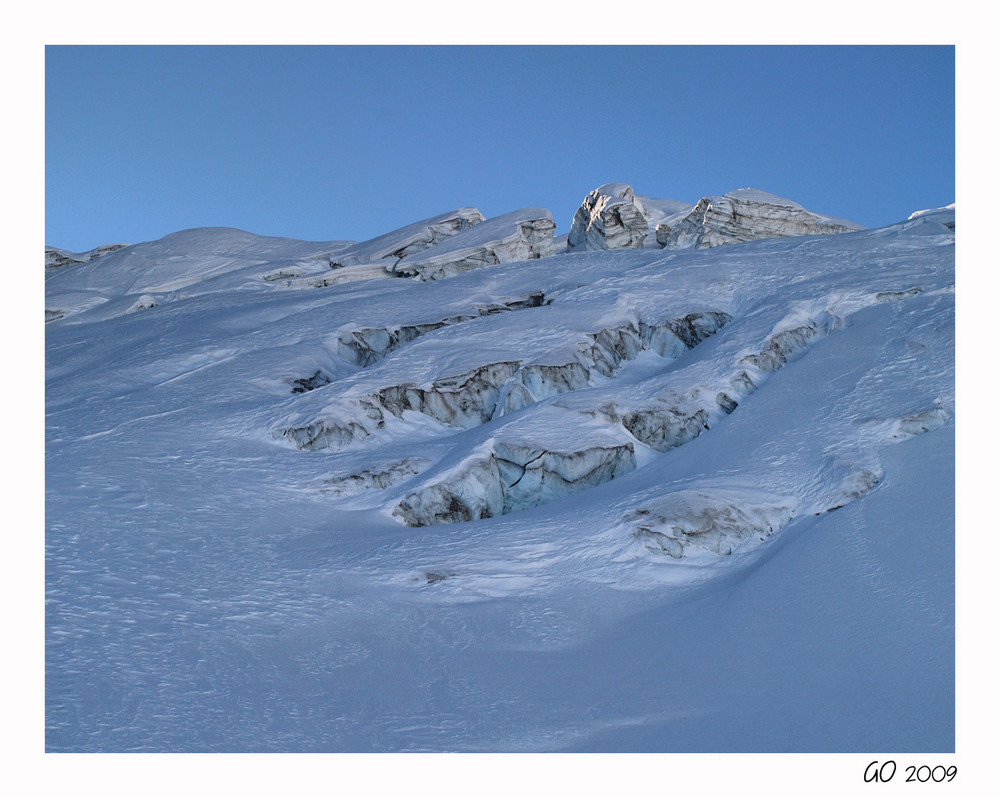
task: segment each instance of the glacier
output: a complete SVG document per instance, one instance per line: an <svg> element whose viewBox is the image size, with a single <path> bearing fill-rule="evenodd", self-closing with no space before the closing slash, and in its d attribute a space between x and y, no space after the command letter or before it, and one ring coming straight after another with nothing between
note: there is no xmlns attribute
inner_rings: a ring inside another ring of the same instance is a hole
<svg viewBox="0 0 1000 798"><path fill-rule="evenodd" d="M703 197L689 213L674 215L655 226L656 242L666 248L706 248L766 238L840 233L860 230L861 226L847 220L839 219L808 211L797 203L756 189L747 188L730 192L722 196Z"/></svg>
<svg viewBox="0 0 1000 798"><path fill-rule="evenodd" d="M180 231L160 240L74 253L47 246L45 274L46 440L46 750L53 752L556 752L946 752L954 750L955 206L932 208L870 230L752 188L690 202L638 196L629 183L605 183L585 197L564 238L546 208L524 208L488 219L472 205L435 215L367 241L299 241L216 226Z"/></svg>

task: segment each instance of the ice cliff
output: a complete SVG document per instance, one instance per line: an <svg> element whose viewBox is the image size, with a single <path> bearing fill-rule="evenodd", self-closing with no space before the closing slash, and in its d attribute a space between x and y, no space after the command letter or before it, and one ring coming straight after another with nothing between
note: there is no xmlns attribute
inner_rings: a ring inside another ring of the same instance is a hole
<svg viewBox="0 0 1000 798"><path fill-rule="evenodd" d="M451 237L483 221L484 217L476 208L466 207L422 220L361 243L352 245L334 255L330 260L330 267L335 268L389 260L388 267L394 262L432 247Z"/></svg>
<svg viewBox="0 0 1000 798"><path fill-rule="evenodd" d="M740 189L721 196L703 197L687 215L657 224L655 230L656 242L666 248L706 248L768 238L796 236L834 234L861 230L861 226L848 221L825 216L808 211L797 203L754 189Z"/></svg>
<svg viewBox="0 0 1000 798"><path fill-rule="evenodd" d="M649 230L649 224L643 212L641 202L637 200L631 186L623 183L607 183L595 189L587 195L574 217L567 241L568 250L584 249L593 250L628 248L642 248Z"/></svg>
<svg viewBox="0 0 1000 798"><path fill-rule="evenodd" d="M423 280L433 280L452 276L481 267L540 258L554 253L553 237L555 226L551 212L542 208L527 208L484 221L475 228L460 232L446 242L409 257L402 258L389 268L396 275L416 277Z"/></svg>
<svg viewBox="0 0 1000 798"><path fill-rule="evenodd" d="M630 184L608 182L589 193L575 214L567 240L567 250L598 250L658 246L666 248L706 248L767 238L842 233L862 229L859 225L808 211L797 203L756 189L740 189L721 196L706 196L693 205L680 201L637 196Z"/></svg>

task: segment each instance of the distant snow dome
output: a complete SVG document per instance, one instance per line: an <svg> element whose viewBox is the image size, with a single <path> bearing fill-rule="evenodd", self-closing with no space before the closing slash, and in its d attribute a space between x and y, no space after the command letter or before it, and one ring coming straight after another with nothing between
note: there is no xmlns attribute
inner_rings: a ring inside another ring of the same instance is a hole
<svg viewBox="0 0 1000 798"><path fill-rule="evenodd" d="M945 207L934 209L928 209L915 212L909 216L909 221L941 224L947 229L953 232L956 230L955 209L955 204L953 203Z"/></svg>
<svg viewBox="0 0 1000 798"><path fill-rule="evenodd" d="M937 215L944 215L949 213L954 215L955 211L955 203L939 208L919 210L912 213L908 218L911 220L921 216L932 214Z"/></svg>

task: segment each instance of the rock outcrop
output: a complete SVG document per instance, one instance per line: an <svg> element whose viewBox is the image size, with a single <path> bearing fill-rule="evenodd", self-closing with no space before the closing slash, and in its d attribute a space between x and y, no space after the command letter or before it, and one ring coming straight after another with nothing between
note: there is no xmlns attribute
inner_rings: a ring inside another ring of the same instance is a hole
<svg viewBox="0 0 1000 798"><path fill-rule="evenodd" d="M816 214L789 200L754 189L741 189L724 195L703 197L689 213L674 221L667 221L656 225L656 242L665 248L707 248L766 238L843 233L864 229L858 225L848 221Z"/></svg>

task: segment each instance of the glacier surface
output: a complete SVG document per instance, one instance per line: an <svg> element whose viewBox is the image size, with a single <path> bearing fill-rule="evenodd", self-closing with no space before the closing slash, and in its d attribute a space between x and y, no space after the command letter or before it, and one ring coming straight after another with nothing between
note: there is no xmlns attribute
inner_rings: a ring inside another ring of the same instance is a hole
<svg viewBox="0 0 1000 798"><path fill-rule="evenodd" d="M182 231L157 241L77 253L46 252L46 741L47 751L380 751L946 752L954 750L954 207L925 210L888 227L865 231L761 192L743 190L696 204L642 197L617 182L593 191L562 246L548 210L530 207L488 220L471 206L431 217L367 242L306 242L217 227Z"/></svg>

